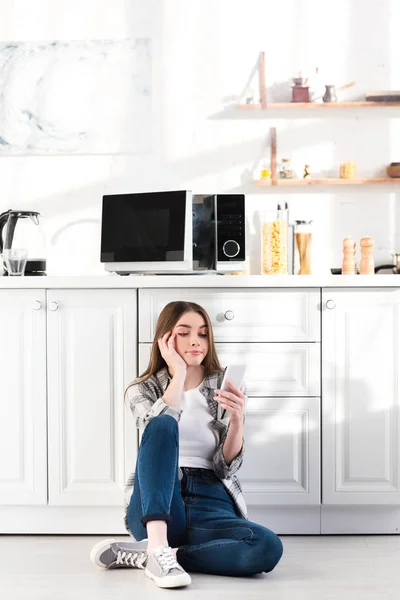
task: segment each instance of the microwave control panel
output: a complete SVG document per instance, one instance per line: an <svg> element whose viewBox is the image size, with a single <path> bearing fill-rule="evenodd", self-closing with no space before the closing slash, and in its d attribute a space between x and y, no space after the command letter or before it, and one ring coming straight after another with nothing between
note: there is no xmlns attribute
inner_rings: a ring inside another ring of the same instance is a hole
<svg viewBox="0 0 400 600"><path fill-rule="evenodd" d="M245 261L245 196L240 194L218 194L216 197L216 215L217 261Z"/></svg>

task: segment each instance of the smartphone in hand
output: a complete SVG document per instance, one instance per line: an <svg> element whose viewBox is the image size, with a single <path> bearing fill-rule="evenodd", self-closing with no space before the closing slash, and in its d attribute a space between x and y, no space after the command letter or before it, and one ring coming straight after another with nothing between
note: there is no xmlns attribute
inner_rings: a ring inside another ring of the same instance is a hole
<svg viewBox="0 0 400 600"><path fill-rule="evenodd" d="M232 364L227 367L224 375L221 387L220 389L223 391L233 391L229 387L226 382L229 380L236 387L240 388L242 382L244 377L246 367L242 364Z"/></svg>

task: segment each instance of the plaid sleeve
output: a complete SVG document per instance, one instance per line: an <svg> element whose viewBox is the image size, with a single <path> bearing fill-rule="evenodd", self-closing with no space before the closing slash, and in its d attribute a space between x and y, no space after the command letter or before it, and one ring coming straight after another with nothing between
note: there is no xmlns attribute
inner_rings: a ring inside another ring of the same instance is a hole
<svg viewBox="0 0 400 600"><path fill-rule="evenodd" d="M242 448L238 455L234 458L230 465L228 466L223 455L223 450L222 452L223 445L227 436L228 429L224 435L215 452L213 456L213 466L215 474L221 479L230 479L240 468L242 464L243 460L245 444L244 439L243 440Z"/></svg>
<svg viewBox="0 0 400 600"><path fill-rule="evenodd" d="M162 397L158 397L157 390L145 382L132 385L127 392L127 397L129 401L130 408L134 416L136 427L141 430L145 428L151 419L156 416L163 414L169 414L179 422L182 410L172 407L165 403Z"/></svg>
<svg viewBox="0 0 400 600"><path fill-rule="evenodd" d="M245 441L243 435L243 442L242 447L238 455L233 460L229 466L227 464L223 455L223 445L227 436L229 428L228 426L213 456L213 464L214 470L217 476L222 479L230 479L241 467L243 460L245 448ZM243 394L247 396L247 387L244 381L242 387ZM243 423L245 423L245 411L244 409L243 419Z"/></svg>

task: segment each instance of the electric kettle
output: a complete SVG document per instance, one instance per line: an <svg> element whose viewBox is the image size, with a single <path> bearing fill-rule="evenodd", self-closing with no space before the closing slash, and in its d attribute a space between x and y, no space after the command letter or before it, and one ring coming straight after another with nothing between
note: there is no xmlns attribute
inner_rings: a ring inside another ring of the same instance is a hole
<svg viewBox="0 0 400 600"><path fill-rule="evenodd" d="M19 249L26 248L28 251L28 257L25 269L25 275L46 275L46 263L44 245L44 237L40 227L39 218L41 213L33 211L10 210L0 214L0 255L6 249ZM6 270L4 275L7 275Z"/></svg>

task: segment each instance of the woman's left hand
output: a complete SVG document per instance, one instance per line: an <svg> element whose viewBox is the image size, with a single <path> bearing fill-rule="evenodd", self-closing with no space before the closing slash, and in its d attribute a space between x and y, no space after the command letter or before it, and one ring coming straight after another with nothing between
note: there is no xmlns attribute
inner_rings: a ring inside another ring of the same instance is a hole
<svg viewBox="0 0 400 600"><path fill-rule="evenodd" d="M218 401L221 406L228 411L231 423L238 423L242 424L244 415L245 402L247 398L242 392L242 388L238 388L232 384L228 379L227 383L231 391L229 392L216 389L215 392L214 400Z"/></svg>

